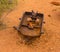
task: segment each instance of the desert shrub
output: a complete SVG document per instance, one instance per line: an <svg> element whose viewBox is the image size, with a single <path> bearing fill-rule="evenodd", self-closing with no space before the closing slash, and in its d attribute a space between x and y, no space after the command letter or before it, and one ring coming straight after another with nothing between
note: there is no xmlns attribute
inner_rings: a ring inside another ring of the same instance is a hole
<svg viewBox="0 0 60 52"><path fill-rule="evenodd" d="M5 27L6 29L6 24L4 24L3 19L1 16L3 15L3 13L12 9L14 8L12 7L15 7L17 3L17 0L0 0L0 30L4 29Z"/></svg>
<svg viewBox="0 0 60 52"><path fill-rule="evenodd" d="M17 0L0 0L0 17L2 13L13 8L16 4L17 2Z"/></svg>

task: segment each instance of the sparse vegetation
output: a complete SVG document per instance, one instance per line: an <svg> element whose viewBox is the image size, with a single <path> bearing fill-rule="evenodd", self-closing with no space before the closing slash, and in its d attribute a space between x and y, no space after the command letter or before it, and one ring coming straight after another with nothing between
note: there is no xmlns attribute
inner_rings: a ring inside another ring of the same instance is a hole
<svg viewBox="0 0 60 52"><path fill-rule="evenodd" d="M4 25L1 15L2 17L3 13L9 10L13 9L13 7L17 4L17 0L0 0L0 30L5 28L5 23Z"/></svg>
<svg viewBox="0 0 60 52"><path fill-rule="evenodd" d="M15 4L16 6L16 1L18 0L0 0L0 15L1 17L2 13L8 10L13 8L14 6Z"/></svg>

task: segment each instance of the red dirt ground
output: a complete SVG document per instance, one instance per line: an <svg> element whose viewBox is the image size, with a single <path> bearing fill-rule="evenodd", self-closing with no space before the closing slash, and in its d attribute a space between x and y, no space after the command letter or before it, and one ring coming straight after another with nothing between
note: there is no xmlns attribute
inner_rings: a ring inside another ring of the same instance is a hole
<svg viewBox="0 0 60 52"><path fill-rule="evenodd" d="M11 11L6 17L7 12L2 16L4 20L3 22L5 23L7 27L6 28L6 29L1 30L0 33L0 52L60 52L60 6L56 6L51 4L50 2L55 1L57 0L18 0L18 6L17 4L16 9L15 7L13 11ZM46 22L44 26L44 31L45 33L39 38L36 39L38 40L33 41L33 45L29 46L31 45L25 45L25 44L20 41L22 41L20 36L19 36L17 31L13 29L13 26L18 26L19 22L19 18L22 17L23 13L26 11L30 11L33 10L36 12L37 11L44 14L44 21ZM59 1L60 2L59 0L56 1Z"/></svg>

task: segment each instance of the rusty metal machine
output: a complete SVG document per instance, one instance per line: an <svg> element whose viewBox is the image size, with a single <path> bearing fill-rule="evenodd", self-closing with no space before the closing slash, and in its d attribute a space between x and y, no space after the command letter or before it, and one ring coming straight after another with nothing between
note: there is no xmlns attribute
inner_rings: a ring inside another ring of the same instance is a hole
<svg viewBox="0 0 60 52"><path fill-rule="evenodd" d="M43 32L42 33L43 22L44 24L43 18L44 20L44 15L40 13L36 12L36 14L33 10L32 12L26 12L24 13L22 18L20 19L21 21L18 27L15 27L14 25L14 27L17 31L21 33L21 35L28 37L40 37Z"/></svg>

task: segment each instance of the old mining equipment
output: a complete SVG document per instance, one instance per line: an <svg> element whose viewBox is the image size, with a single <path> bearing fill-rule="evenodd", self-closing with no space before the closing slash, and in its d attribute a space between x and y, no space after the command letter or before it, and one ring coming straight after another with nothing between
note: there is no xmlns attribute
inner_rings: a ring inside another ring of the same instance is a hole
<svg viewBox="0 0 60 52"><path fill-rule="evenodd" d="M43 32L42 31L42 26L44 22L43 21L44 17L43 19L44 15L43 14L36 12L36 14L33 10L32 12L25 12L23 15L22 19L20 19L21 21L18 27L15 27L14 25L14 27L17 31L21 33L21 35L22 35L28 38L29 37L33 37L31 38L36 37L40 37Z"/></svg>

